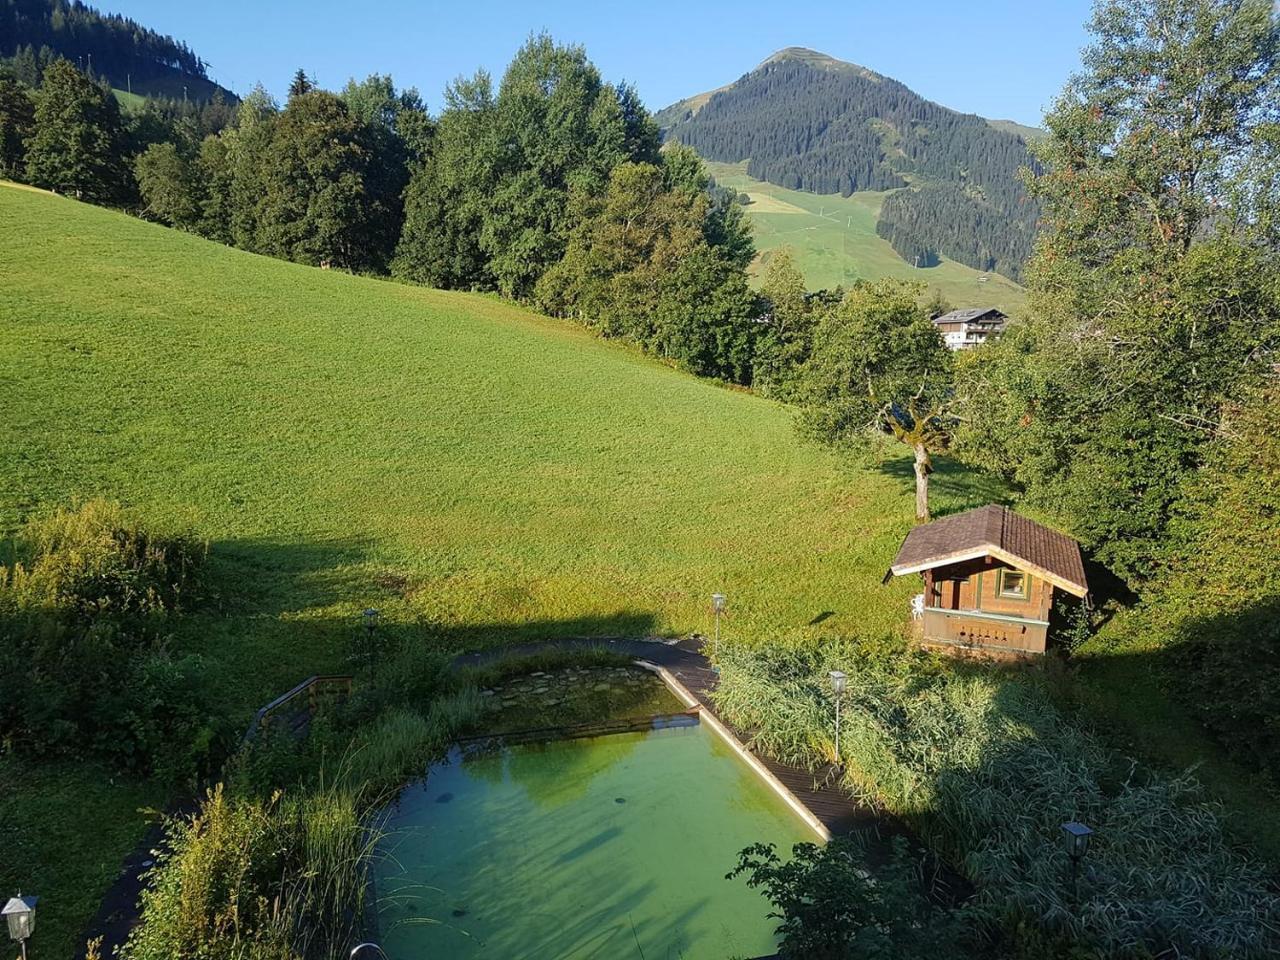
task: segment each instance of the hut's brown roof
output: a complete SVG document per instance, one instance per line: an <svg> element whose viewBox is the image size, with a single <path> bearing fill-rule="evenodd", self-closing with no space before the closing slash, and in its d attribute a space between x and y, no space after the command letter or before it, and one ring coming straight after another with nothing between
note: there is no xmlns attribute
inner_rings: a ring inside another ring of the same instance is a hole
<svg viewBox="0 0 1280 960"><path fill-rule="evenodd" d="M913 528L905 539L891 567L891 574L901 575L987 555L1037 573L1057 586L1078 596L1086 595L1088 588L1079 547L1071 537L1028 519L1002 506L988 505Z"/></svg>

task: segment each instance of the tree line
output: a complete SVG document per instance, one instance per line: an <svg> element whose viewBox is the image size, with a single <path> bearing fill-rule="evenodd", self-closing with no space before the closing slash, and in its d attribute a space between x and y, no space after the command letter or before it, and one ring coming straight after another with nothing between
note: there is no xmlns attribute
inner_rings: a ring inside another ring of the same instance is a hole
<svg viewBox="0 0 1280 960"><path fill-rule="evenodd" d="M675 122L666 133L712 160L734 162L748 159L748 175L791 189L845 195L862 190L898 190L910 183L924 188L891 194L881 212L878 230L905 260L936 264L938 253L982 270L997 270L1017 280L1029 254L1038 210L1019 182L1019 169L1034 162L1024 141L1015 134L995 129L980 117L957 113L919 97L901 83L854 68L825 69L795 58L773 60L711 98L700 110Z"/></svg>
<svg viewBox="0 0 1280 960"><path fill-rule="evenodd" d="M34 90L9 71L0 74L0 173L97 203L124 207L151 219L251 251L294 261L462 290L492 290L560 316L575 317L606 336L626 338L694 372L750 384L760 304L744 272L754 253L746 220L733 194L715 190L696 155L686 147L661 148L657 127L632 88L604 81L581 47L563 46L544 35L530 38L496 85L484 71L449 85L440 115L431 117L416 90L398 90L390 77L375 75L335 92L321 90L300 70L282 106L258 87L233 109L218 99L204 105L150 103L141 113L122 113L109 88L63 59L48 65Z"/></svg>

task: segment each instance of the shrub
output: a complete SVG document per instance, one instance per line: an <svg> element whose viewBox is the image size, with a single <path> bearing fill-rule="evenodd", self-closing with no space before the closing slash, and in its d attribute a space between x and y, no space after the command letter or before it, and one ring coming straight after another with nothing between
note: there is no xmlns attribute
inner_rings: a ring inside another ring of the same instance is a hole
<svg viewBox="0 0 1280 960"><path fill-rule="evenodd" d="M228 784L209 791L195 816L171 819L166 826L166 853L157 861L142 899L142 919L122 952L123 960L168 960L172 957L197 957L203 960L292 960L345 957L361 928L370 862L382 837L370 815L406 778L420 772L479 712L479 697L473 687L435 701L425 714L401 707L390 708L368 723L354 723L349 713L322 719L302 744L282 733L253 740L228 766ZM271 781L288 785L270 790Z"/></svg>
<svg viewBox="0 0 1280 960"><path fill-rule="evenodd" d="M775 909L769 915L782 921L777 930L781 938L778 956L783 960L850 960L879 957L901 960L930 960L937 956L953 956L963 926L957 914L932 902L926 894L918 864L912 862L903 839L895 838L891 861L878 867L874 877L862 865L866 853L856 838L843 837L821 846L810 843L795 844L790 861L781 861L772 844L756 844L740 852L738 866L726 876L729 880L745 874L750 887L760 887Z"/></svg>
<svg viewBox="0 0 1280 960"><path fill-rule="evenodd" d="M816 764L831 757L831 702L825 673L837 665L849 675L842 706L842 755L850 788L906 818L979 885L979 908L992 924L1010 929L1028 921L1068 940L1121 956L1168 949L1199 955L1261 956L1276 948L1280 904L1263 867L1236 851L1226 839L1216 804L1205 801L1191 777L1165 778L1116 756L1057 712L1035 675L955 664L944 667L915 652L888 657L855 644L833 644L814 654L776 654L723 647L718 705L735 725L759 731L755 743L779 758ZM1076 893L1068 880L1059 824L1075 819L1086 821L1099 832Z"/></svg>
<svg viewBox="0 0 1280 960"><path fill-rule="evenodd" d="M207 769L211 750L218 736L202 692L203 663L198 657L173 658L163 644L168 621L198 594L205 546L188 533L154 533L118 504L94 499L74 509L61 509L25 525L16 541L17 561L0 571L0 737L13 748L73 755L99 753L139 773L161 772L168 777L191 777Z"/></svg>
<svg viewBox="0 0 1280 960"><path fill-rule="evenodd" d="M278 793L266 800L227 796L220 787L210 790L194 817L168 821L165 849L148 875L149 883L142 896L143 922L135 928L120 954L126 960L170 960L176 956L210 960L300 960L305 956L326 956L316 944L347 942L364 895L362 864L372 839L357 816L352 795L333 788L290 798Z"/></svg>

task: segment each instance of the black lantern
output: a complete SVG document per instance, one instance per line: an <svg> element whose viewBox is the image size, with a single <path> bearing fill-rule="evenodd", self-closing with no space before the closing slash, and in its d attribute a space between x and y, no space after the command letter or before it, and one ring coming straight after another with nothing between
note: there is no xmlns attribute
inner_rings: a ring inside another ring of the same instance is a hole
<svg viewBox="0 0 1280 960"><path fill-rule="evenodd" d="M1073 821L1062 824L1062 829L1066 840L1068 856L1075 862L1081 860L1087 853L1093 830L1083 823Z"/></svg>

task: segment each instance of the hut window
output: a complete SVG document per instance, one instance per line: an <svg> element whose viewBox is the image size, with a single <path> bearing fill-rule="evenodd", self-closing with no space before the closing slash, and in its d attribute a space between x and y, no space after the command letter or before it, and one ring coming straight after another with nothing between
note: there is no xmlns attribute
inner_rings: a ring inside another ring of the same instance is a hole
<svg viewBox="0 0 1280 960"><path fill-rule="evenodd" d="M1023 599L1027 598L1027 577L1025 573L1018 571L1001 569L998 583L998 593L1002 598Z"/></svg>

